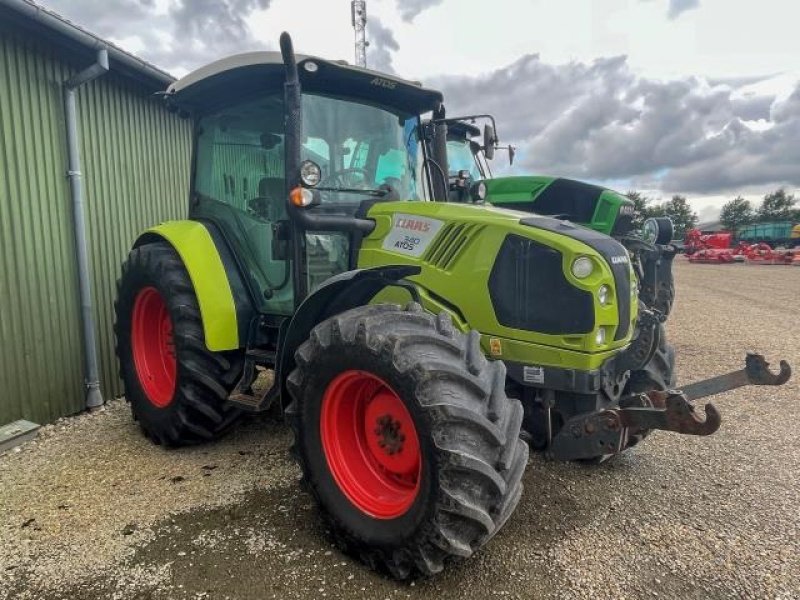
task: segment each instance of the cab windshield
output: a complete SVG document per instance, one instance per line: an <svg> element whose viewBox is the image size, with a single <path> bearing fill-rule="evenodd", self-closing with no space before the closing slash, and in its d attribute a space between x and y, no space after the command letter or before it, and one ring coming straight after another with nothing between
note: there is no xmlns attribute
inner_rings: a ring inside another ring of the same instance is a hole
<svg viewBox="0 0 800 600"><path fill-rule="evenodd" d="M422 169L423 160L417 133L419 118L415 115L408 115L369 105L322 95L303 94L302 98L303 130L301 160L310 160L320 165L322 177L318 187L322 204L357 204L371 196L379 196L389 192L388 187L394 189L401 200L418 200L423 198Z"/></svg>
<svg viewBox="0 0 800 600"><path fill-rule="evenodd" d="M447 146L448 168L450 177L458 176L460 171L468 171L471 179L476 180L482 179L482 175L472 151L469 140L461 139L463 140L447 140Z"/></svg>

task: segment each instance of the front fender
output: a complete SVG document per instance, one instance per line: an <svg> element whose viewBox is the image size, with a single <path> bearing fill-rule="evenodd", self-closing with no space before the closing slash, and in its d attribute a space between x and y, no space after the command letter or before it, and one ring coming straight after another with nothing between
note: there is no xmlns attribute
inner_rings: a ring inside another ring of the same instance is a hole
<svg viewBox="0 0 800 600"><path fill-rule="evenodd" d="M226 351L240 348L239 319L230 280L221 256L221 252L206 225L195 221L169 221L149 229L136 240L134 247L157 241L166 241L176 250L188 272L197 297L201 313L206 345L210 351Z"/></svg>
<svg viewBox="0 0 800 600"><path fill-rule="evenodd" d="M280 384L281 399L284 406L288 403L288 394L285 384L286 379L295 366L294 356L297 349L309 336L315 325L332 316L358 306L366 305L379 292L387 286L395 285L404 278L419 274L421 270L418 266L406 266L388 265L379 267L348 271L329 278L313 293L304 300L295 313L280 344L280 355L277 362L276 377Z"/></svg>

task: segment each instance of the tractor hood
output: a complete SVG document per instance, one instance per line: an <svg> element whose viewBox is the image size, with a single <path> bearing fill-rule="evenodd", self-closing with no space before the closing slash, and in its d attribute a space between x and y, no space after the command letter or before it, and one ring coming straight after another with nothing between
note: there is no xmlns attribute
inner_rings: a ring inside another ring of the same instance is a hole
<svg viewBox="0 0 800 600"><path fill-rule="evenodd" d="M607 188L570 179L547 176L510 176L486 180L486 201L494 205L542 215L554 216L567 219L608 235L628 232L631 228L634 206L631 200Z"/></svg>
<svg viewBox="0 0 800 600"><path fill-rule="evenodd" d="M422 202L387 202L374 204L367 215L376 222L375 230L363 240L358 259L358 267L398 264L420 265L423 272L412 279L433 298L441 299L442 306L485 336L506 340L505 348L512 348L515 342L535 344L550 348L553 363L558 364L556 348L604 357L629 344L637 311L635 278L626 249L610 237L567 221L488 206ZM583 272L574 266L580 258ZM599 296L608 297L601 305ZM503 358L515 359L504 352Z"/></svg>

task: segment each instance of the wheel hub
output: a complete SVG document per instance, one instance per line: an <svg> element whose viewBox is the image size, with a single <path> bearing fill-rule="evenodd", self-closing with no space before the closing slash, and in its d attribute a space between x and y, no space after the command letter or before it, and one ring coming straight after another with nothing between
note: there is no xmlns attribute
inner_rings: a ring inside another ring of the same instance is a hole
<svg viewBox="0 0 800 600"><path fill-rule="evenodd" d="M357 508L373 517L383 519L397 518L408 510L417 496L422 465L419 441L413 420L403 401L386 383L370 373L352 370L338 375L327 387L323 401L320 425L322 445L331 474L342 492Z"/></svg>
<svg viewBox="0 0 800 600"><path fill-rule="evenodd" d="M373 432L378 438L378 446L383 449L385 453L391 456L402 451L405 439L405 435L400 432L402 426L400 421L393 419L389 413L379 417L376 423L376 427Z"/></svg>
<svg viewBox="0 0 800 600"><path fill-rule="evenodd" d="M164 299L155 287L150 286L142 289L138 292L133 306L131 328L131 341L134 364L139 382L148 400L157 408L164 408L172 403L177 377L177 365L173 335L172 321Z"/></svg>

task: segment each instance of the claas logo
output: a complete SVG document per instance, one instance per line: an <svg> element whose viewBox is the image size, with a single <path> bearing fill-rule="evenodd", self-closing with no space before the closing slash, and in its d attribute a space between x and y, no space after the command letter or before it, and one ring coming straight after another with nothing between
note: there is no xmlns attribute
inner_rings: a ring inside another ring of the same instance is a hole
<svg viewBox="0 0 800 600"><path fill-rule="evenodd" d="M622 216L632 216L634 213L634 206L630 204L625 204L620 207L619 214Z"/></svg>
<svg viewBox="0 0 800 600"><path fill-rule="evenodd" d="M430 229L430 223L423 221L407 218L398 219L396 227L398 228L405 229L410 231L423 232L428 232Z"/></svg>

